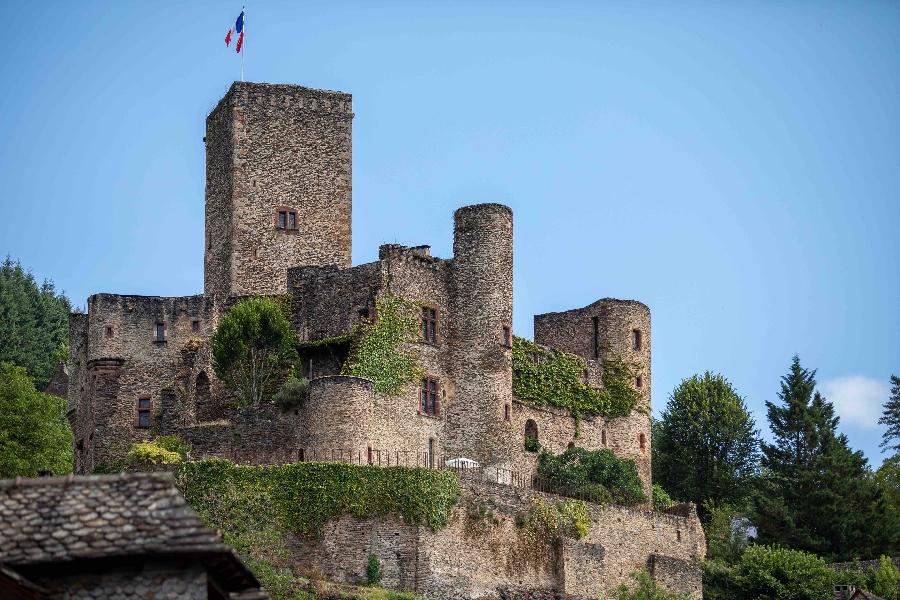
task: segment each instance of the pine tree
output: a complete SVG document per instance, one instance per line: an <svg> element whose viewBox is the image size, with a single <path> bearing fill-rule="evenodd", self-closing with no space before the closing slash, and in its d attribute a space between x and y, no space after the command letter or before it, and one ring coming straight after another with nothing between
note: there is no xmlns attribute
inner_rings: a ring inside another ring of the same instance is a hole
<svg viewBox="0 0 900 600"><path fill-rule="evenodd" d="M888 429L883 435L883 440L879 447L892 450L896 452L900 451L900 380L897 376L891 375L892 393L890 398L884 405L884 409L882 417L878 421L878 425L887 425ZM891 444L892 440L897 443Z"/></svg>
<svg viewBox="0 0 900 600"><path fill-rule="evenodd" d="M836 433L839 419L835 414L833 405L815 391L815 372L801 367L799 358L794 356L789 374L783 377L779 395L782 405L766 402L768 418L775 444L762 444L762 464L766 473L755 499L755 523L758 527L760 543L777 543L790 548L814 553L832 560L844 560L876 558L897 549L900 538L900 526L894 513L890 511L881 491L876 484L863 454L852 450L845 435Z"/></svg>

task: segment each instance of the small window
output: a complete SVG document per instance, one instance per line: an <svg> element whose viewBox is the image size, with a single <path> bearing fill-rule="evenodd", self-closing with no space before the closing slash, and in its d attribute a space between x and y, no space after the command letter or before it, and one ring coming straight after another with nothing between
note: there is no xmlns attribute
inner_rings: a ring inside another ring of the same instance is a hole
<svg viewBox="0 0 900 600"><path fill-rule="evenodd" d="M422 414L437 416L439 415L439 410L438 395L439 385L436 379L426 378L422 380L422 387L420 393L420 405L419 409Z"/></svg>
<svg viewBox="0 0 900 600"><path fill-rule="evenodd" d="M575 445L573 441L570 441L567 445L567 449L571 449L575 447Z"/></svg>
<svg viewBox="0 0 900 600"><path fill-rule="evenodd" d="M637 376L635 380L635 387L639 389L642 388L642 378L641 376Z"/></svg>
<svg viewBox="0 0 900 600"><path fill-rule="evenodd" d="M287 212L281 211L278 214L278 227L282 229L286 228L287 214Z"/></svg>
<svg viewBox="0 0 900 600"><path fill-rule="evenodd" d="M368 320L369 318L369 309L367 308L363 308L358 310L358 315L360 320Z"/></svg>
<svg viewBox="0 0 900 600"><path fill-rule="evenodd" d="M646 437L644 433L640 433L638 437L639 445L641 452L645 452L646 448Z"/></svg>
<svg viewBox="0 0 900 600"><path fill-rule="evenodd" d="M438 333L438 313L437 309L429 307L422 307L422 325L423 339L429 343L436 344L438 339L437 335Z"/></svg>
<svg viewBox="0 0 900 600"><path fill-rule="evenodd" d="M278 212L277 226L279 229L294 230L297 226L296 212L286 209L279 209Z"/></svg>
<svg viewBox="0 0 900 600"><path fill-rule="evenodd" d="M511 328L505 325L502 327L501 340L502 345L507 346L507 347L511 346Z"/></svg>
<svg viewBox="0 0 900 600"><path fill-rule="evenodd" d="M593 342L594 358L599 360L600 356L600 341L599 322L599 318L595 316L596 317L592 317L593 333Z"/></svg>
<svg viewBox="0 0 900 600"><path fill-rule="evenodd" d="M111 326L106 326L105 331L105 337L108 338L112 338L114 334L113 327Z"/></svg>
<svg viewBox="0 0 900 600"><path fill-rule="evenodd" d="M605 447L607 444L607 438L606 431L602 429L601 436L601 445Z"/></svg>
<svg viewBox="0 0 900 600"><path fill-rule="evenodd" d="M156 323L156 341L165 341L165 323Z"/></svg>
<svg viewBox="0 0 900 600"><path fill-rule="evenodd" d="M510 421L511 419L511 411L510 404L505 404L504 409L504 420L506 421Z"/></svg>
<svg viewBox="0 0 900 600"><path fill-rule="evenodd" d="M288 228L291 229L296 229L296 214L292 212L291 212L289 213L288 214Z"/></svg>
<svg viewBox="0 0 900 600"><path fill-rule="evenodd" d="M141 395L138 400L136 425L139 427L151 427L151 405L152 403L150 395Z"/></svg>
<svg viewBox="0 0 900 600"><path fill-rule="evenodd" d="M191 328L192 332L196 333L199 332L200 327L200 323L198 320L194 320L193 322L192 320Z"/></svg>
<svg viewBox="0 0 900 600"><path fill-rule="evenodd" d="M641 331L636 329L632 331L632 343L634 351L641 351L642 347Z"/></svg>

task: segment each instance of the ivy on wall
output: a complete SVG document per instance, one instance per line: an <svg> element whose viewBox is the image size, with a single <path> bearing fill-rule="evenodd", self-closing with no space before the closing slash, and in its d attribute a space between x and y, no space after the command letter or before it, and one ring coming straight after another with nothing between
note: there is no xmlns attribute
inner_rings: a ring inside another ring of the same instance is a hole
<svg viewBox="0 0 900 600"><path fill-rule="evenodd" d="M628 362L619 356L603 362L602 380L604 388L599 391L585 384L581 377L587 366L583 357L555 350L549 350L523 338L514 337L512 358L513 374L513 392L516 397L537 406L551 405L568 409L578 423L583 412L613 417L628 416L642 398L642 393L633 387L632 382L640 373L639 366Z"/></svg>
<svg viewBox="0 0 900 600"><path fill-rule="evenodd" d="M420 305L394 294L390 290L375 300L377 318L355 327L350 356L342 368L342 374L366 378L374 381L376 393L387 395L398 395L406 385L420 380L426 374L412 345L421 341L419 316Z"/></svg>
<svg viewBox="0 0 900 600"><path fill-rule="evenodd" d="M346 514L362 518L392 516L412 525L427 525L437 531L449 523L453 507L459 496L458 480L453 472L399 467L380 467L310 462L273 466L237 466L229 461L215 459L182 463L175 470L176 482L190 504L210 526L237 535L246 535L248 526L263 514L272 516L272 527L321 540L326 522ZM232 498L228 503L221 503L220 498Z"/></svg>

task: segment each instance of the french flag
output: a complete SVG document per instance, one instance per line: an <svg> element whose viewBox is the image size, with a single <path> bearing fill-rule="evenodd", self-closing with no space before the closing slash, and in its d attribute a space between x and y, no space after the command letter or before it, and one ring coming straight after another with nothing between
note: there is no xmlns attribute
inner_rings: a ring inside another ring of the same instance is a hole
<svg viewBox="0 0 900 600"><path fill-rule="evenodd" d="M229 46L233 35L236 34L238 37L236 47L236 52L239 53L241 52L244 36L243 28L244 22L244 11L242 10L233 27L228 32L225 38L226 46Z"/></svg>

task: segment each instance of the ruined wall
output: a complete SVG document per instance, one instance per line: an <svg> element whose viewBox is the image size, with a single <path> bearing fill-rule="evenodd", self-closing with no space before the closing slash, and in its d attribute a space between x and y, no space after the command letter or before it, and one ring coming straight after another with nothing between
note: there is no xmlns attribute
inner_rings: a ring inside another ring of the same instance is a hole
<svg viewBox="0 0 900 600"><path fill-rule="evenodd" d="M454 255L450 269L451 311L453 318L447 338L452 346L452 368L455 379L453 401L444 412L447 434L444 445L448 453L473 458L484 464L510 467L511 423L505 419L505 406L512 401L511 347L502 344L502 327L512 327L512 263L513 233L512 212L508 207L497 204L484 204L460 208L454 214Z"/></svg>
<svg viewBox="0 0 900 600"><path fill-rule="evenodd" d="M286 293L286 269L300 265L330 265L351 266L352 106L350 94L294 86L236 82L207 118L207 165L205 271L204 293L222 298L235 295ZM294 229L278 227L279 209L297 215Z"/></svg>
<svg viewBox="0 0 900 600"><path fill-rule="evenodd" d="M516 521L527 515L536 496L553 505L559 498L504 485L483 483L462 478L462 501L456 506L449 526L439 531L404 524L396 519L360 519L348 516L327 523L321 542L290 536L287 545L294 563L319 571L333 580L350 583L365 583L365 566L370 552L376 554L384 567L384 587L407 590L435 599L516 597L531 598L551 597L598 598L622 583L631 584L629 573L647 568L663 588L686 590L699 600L701 592L700 571L693 558L702 557L706 542L695 512L685 517L613 506L588 505L592 523L587 536L580 541L565 537L559 546L529 542Z"/></svg>
<svg viewBox="0 0 900 600"><path fill-rule="evenodd" d="M84 442L79 472L90 472L100 461L108 463L124 456L133 442L151 439L151 428L140 426L137 421L138 399L145 394L150 396L152 416L161 433L194 421L193 386L199 371L207 373L211 381L213 397L222 397L225 391L211 373L209 352L201 350L215 328L215 313L212 303L203 296L171 298L98 294L88 298L88 315L72 315L70 322L70 338L74 343L70 350L70 409L74 409L76 453L80 442ZM164 340L157 341L157 323L164 324ZM193 331L195 321L199 330Z"/></svg>

